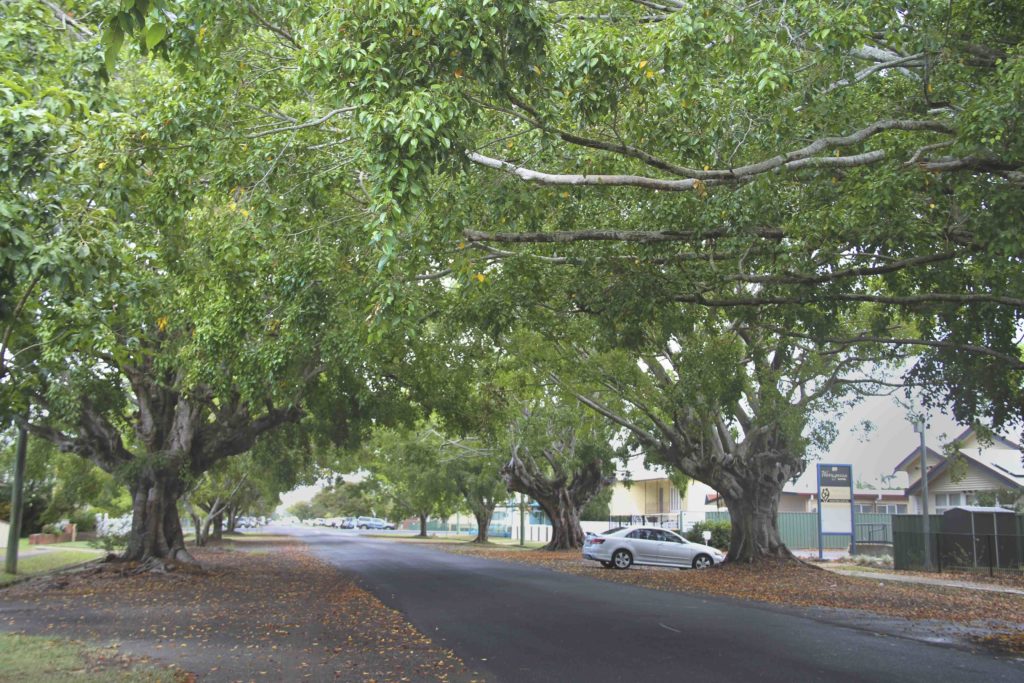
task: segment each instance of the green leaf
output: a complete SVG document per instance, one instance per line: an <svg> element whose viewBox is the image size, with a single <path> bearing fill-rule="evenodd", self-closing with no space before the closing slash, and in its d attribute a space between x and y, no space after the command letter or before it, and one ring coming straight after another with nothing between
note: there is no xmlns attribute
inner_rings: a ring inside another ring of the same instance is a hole
<svg viewBox="0 0 1024 683"><path fill-rule="evenodd" d="M167 31L166 25L161 23L152 24L146 31L145 38L146 47L150 50L161 42L165 38Z"/></svg>
<svg viewBox="0 0 1024 683"><path fill-rule="evenodd" d="M105 65L108 73L112 73L114 70L116 59L124 40L124 32L119 28L111 26L105 33L103 42L107 45L104 54Z"/></svg>

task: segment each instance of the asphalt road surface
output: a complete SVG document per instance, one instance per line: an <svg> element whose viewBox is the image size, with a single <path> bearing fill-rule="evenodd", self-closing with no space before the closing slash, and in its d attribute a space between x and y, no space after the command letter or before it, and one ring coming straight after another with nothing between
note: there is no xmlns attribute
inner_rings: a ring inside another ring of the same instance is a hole
<svg viewBox="0 0 1024 683"><path fill-rule="evenodd" d="M880 633L876 629L835 619L725 598L658 591L559 573L536 567L447 553L422 545L361 537L357 534L295 529L319 557L343 570L358 573L361 584L409 619L422 632L455 652L473 670L490 681L508 682L637 681L822 681L835 682L862 681L950 683L956 681L1024 681L1024 662Z"/></svg>

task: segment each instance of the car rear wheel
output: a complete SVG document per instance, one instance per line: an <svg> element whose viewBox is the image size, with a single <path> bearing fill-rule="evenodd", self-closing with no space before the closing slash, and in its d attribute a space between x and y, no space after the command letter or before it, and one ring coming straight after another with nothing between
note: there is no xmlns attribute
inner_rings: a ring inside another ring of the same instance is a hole
<svg viewBox="0 0 1024 683"><path fill-rule="evenodd" d="M612 556L612 560L613 566L617 569L624 570L629 568L633 562L633 555L627 550L621 549L614 552Z"/></svg>
<svg viewBox="0 0 1024 683"><path fill-rule="evenodd" d="M600 561L601 565L605 568L611 568L614 566L612 562L608 561Z"/></svg>
<svg viewBox="0 0 1024 683"><path fill-rule="evenodd" d="M692 566L695 569L705 569L713 566L713 560L708 554L700 554L693 559Z"/></svg>

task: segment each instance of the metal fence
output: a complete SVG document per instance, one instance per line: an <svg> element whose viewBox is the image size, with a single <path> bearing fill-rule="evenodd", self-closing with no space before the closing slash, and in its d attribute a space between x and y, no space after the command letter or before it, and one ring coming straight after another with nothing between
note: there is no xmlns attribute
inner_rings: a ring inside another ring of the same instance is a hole
<svg viewBox="0 0 1024 683"><path fill-rule="evenodd" d="M816 512L779 512L777 518L781 540L791 549L817 549L819 544L818 525L818 516ZM887 546L893 544L892 515L883 513L862 513L856 512L854 516L854 525L857 544ZM823 541L824 548L832 550L840 550L848 548L851 540L845 536L824 536ZM731 520L728 511L706 512L707 520Z"/></svg>
<svg viewBox="0 0 1024 683"><path fill-rule="evenodd" d="M928 553L932 570L942 572L948 570L986 573L993 575L1000 573L1024 573L1024 516L1016 516L1015 531L996 533L969 533L948 531L943 529L943 515L930 515ZM924 571L926 546L922 515L896 515L893 519L894 553L894 569Z"/></svg>

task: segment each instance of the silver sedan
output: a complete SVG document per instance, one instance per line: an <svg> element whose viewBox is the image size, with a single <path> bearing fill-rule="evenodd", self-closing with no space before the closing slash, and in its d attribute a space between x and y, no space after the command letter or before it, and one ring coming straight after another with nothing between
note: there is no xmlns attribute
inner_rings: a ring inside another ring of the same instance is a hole
<svg viewBox="0 0 1024 683"><path fill-rule="evenodd" d="M655 527L629 527L610 531L586 538L582 552L584 559L599 561L606 568L626 569L635 564L702 569L721 563L726 558L722 552L709 546L688 541L672 531Z"/></svg>

